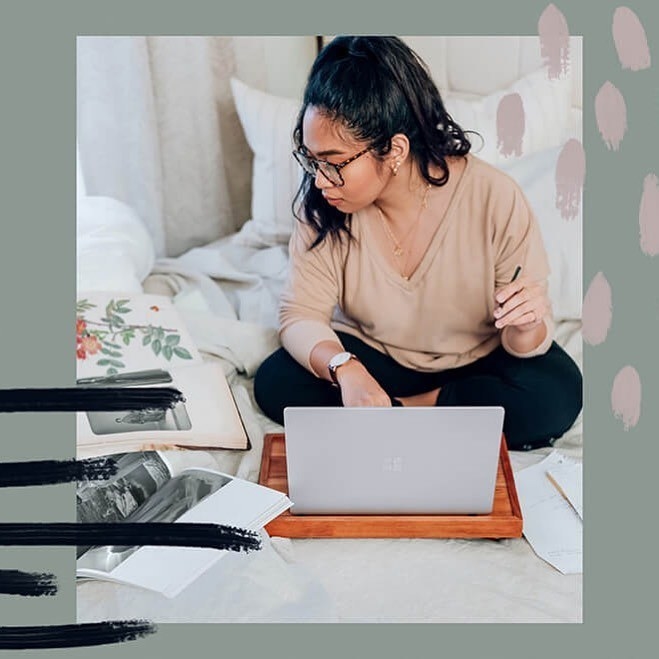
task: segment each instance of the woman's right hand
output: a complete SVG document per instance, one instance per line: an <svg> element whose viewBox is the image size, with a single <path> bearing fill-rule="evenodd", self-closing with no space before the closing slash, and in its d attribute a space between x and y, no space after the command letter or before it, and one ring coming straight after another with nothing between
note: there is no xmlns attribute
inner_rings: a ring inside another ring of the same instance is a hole
<svg viewBox="0 0 659 659"><path fill-rule="evenodd" d="M352 360L338 368L336 374L341 392L344 407L374 406L391 407L391 400L389 396L367 370L363 364L356 360Z"/></svg>

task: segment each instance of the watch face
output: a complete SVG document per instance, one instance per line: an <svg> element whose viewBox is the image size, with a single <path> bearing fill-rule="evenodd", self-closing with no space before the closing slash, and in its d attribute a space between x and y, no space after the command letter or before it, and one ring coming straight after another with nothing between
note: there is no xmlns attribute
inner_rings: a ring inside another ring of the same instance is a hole
<svg viewBox="0 0 659 659"><path fill-rule="evenodd" d="M329 363L329 367L336 368L342 365L351 359L352 356L351 353L343 352L336 355L331 359Z"/></svg>

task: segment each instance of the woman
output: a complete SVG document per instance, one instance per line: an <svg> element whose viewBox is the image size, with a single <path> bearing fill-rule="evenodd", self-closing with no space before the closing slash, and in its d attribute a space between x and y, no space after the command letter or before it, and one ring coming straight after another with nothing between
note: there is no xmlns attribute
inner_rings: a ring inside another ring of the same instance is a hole
<svg viewBox="0 0 659 659"><path fill-rule="evenodd" d="M520 188L510 177L469 153L471 145L464 132L448 114L424 64L401 40L393 37L337 37L321 51L311 70L294 134L297 159L305 173L296 201L300 212L290 244L290 274L280 307L280 337L283 346L263 363L255 376L255 399L269 417L282 424L285 406L463 406L502 405L505 409L504 431L511 449L530 449L549 444L572 425L582 406L582 380L578 367L552 339L553 324L547 290L548 263L538 225Z"/></svg>

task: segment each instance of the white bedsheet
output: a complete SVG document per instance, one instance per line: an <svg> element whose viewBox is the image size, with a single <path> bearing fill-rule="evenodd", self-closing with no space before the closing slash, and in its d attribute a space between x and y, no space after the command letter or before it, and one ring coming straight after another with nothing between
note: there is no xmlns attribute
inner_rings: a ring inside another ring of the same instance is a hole
<svg viewBox="0 0 659 659"><path fill-rule="evenodd" d="M259 552L229 556L172 601L128 586L88 581L78 585L78 617L81 622L128 617L144 617L155 621L212 622L578 622L582 620L582 575L563 575L537 557L524 539L491 540L361 539L322 539L296 540L274 538ZM244 244L239 235L188 253L185 257L158 262L145 287L146 291L172 294L201 350L211 359L220 359L227 373L253 446L249 452L214 451L218 469L257 481L264 433L282 429L261 414L252 398L253 375L260 362L277 347L275 308L278 294L285 275L286 257L284 248L260 249ZM568 321L558 324L556 338L581 366L580 322ZM582 454L582 425L580 416L572 429L556 442L556 447L579 460ZM527 453L510 452L515 470L540 460L550 449L541 449Z"/></svg>

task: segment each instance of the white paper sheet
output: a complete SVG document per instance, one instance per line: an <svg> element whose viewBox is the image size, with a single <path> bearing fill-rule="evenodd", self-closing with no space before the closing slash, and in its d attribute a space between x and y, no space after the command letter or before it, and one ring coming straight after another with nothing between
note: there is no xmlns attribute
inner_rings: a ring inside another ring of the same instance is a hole
<svg viewBox="0 0 659 659"><path fill-rule="evenodd" d="M583 521L583 498L582 494L583 490L582 467L582 463L565 463L551 468L547 472L550 479L559 490L566 497Z"/></svg>
<svg viewBox="0 0 659 659"><path fill-rule="evenodd" d="M571 464L570 459L554 451L541 462L516 473L515 479L523 517L523 533L537 555L552 565L564 574L582 573L583 569L583 523L574 509L547 476L547 470L565 464Z"/></svg>

